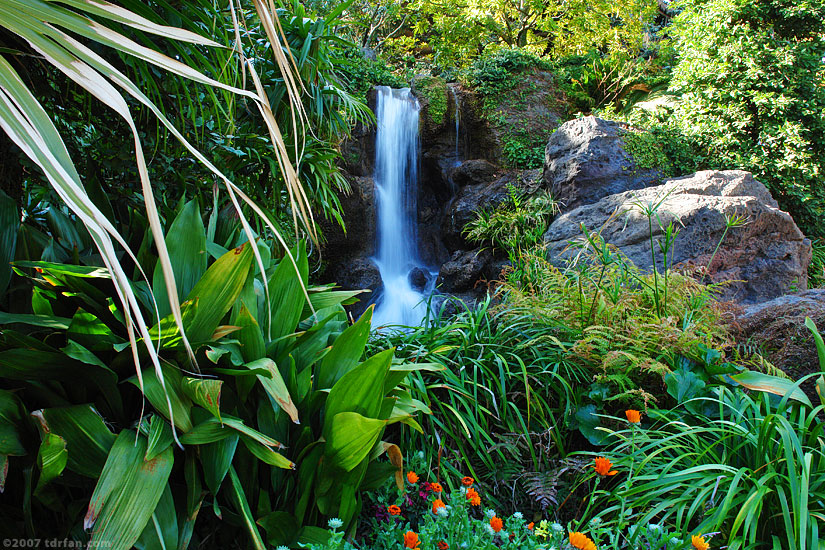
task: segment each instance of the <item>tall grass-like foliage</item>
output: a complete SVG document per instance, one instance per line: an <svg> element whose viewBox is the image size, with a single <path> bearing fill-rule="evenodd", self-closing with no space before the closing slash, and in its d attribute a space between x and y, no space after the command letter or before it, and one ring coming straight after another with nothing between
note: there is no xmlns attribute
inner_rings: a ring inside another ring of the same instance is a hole
<svg viewBox="0 0 825 550"><path fill-rule="evenodd" d="M603 521L612 522L623 508L636 510L641 522L654 520L673 524L686 533L717 533L711 544L735 549L818 549L825 518L825 456L822 445L823 429L821 406L813 409L761 393L748 395L737 389L720 388L715 396L703 399L714 413L708 416L692 414L686 416L679 409L652 414L651 425L613 433L621 440L608 453L622 472L633 471L632 478L611 491L603 491L597 497L593 507Z"/></svg>

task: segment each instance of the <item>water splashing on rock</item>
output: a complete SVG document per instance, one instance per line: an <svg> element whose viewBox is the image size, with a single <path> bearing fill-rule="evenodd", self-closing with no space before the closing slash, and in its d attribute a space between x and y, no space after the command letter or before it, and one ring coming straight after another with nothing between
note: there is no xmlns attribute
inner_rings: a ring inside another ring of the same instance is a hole
<svg viewBox="0 0 825 550"><path fill-rule="evenodd" d="M373 322L374 327L390 325L416 326L421 324L427 313L427 297L432 293L435 277L423 264L418 253L417 226L418 165L419 149L419 104L409 89L394 89L378 86L375 176L375 187L377 206L377 253L374 259L381 275L383 290L377 299Z"/></svg>

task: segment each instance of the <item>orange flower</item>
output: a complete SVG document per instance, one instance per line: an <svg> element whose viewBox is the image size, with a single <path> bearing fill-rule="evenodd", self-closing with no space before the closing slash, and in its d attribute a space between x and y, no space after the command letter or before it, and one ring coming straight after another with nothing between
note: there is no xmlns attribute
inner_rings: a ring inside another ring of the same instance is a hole
<svg viewBox="0 0 825 550"><path fill-rule="evenodd" d="M412 484L414 484L418 482L419 478L419 476L413 471L408 471L407 476L407 480Z"/></svg>
<svg viewBox="0 0 825 550"><path fill-rule="evenodd" d="M705 540L702 536L696 535L691 536L691 542L694 549L699 550L709 550L710 546Z"/></svg>
<svg viewBox="0 0 825 550"><path fill-rule="evenodd" d="M480 505L480 496L476 490L472 488L467 489L466 498L470 501L471 506L476 506Z"/></svg>
<svg viewBox="0 0 825 550"><path fill-rule="evenodd" d="M399 506L395 505L388 506L388 510L391 515L396 516L401 514L401 510Z"/></svg>
<svg viewBox="0 0 825 550"><path fill-rule="evenodd" d="M601 476L609 476L616 475L618 472L614 470L611 472L612 462L607 458L601 457L597 457L594 461L595 465L590 466L595 469L596 473Z"/></svg>
<svg viewBox="0 0 825 550"><path fill-rule="evenodd" d="M636 424L640 423L641 419L641 413L637 410L626 410L625 413L628 421L632 424Z"/></svg>
<svg viewBox="0 0 825 550"><path fill-rule="evenodd" d="M435 514L439 508L445 508L445 504L441 499L437 499L433 502L432 511Z"/></svg>
<svg viewBox="0 0 825 550"><path fill-rule="evenodd" d="M437 483L432 483L431 482L430 487L433 491L437 493L441 493L443 490L442 486L439 483L435 482Z"/></svg>
<svg viewBox="0 0 825 550"><path fill-rule="evenodd" d="M472 486L474 483L474 479L471 477L466 476L462 478L462 484L465 486Z"/></svg>
<svg viewBox="0 0 825 550"><path fill-rule="evenodd" d="M493 516L490 520L490 526L492 527L493 531L497 533L498 532L502 530L503 526L503 521L499 518L497 516Z"/></svg>
<svg viewBox="0 0 825 550"><path fill-rule="evenodd" d="M535 525L534 522L530 522L527 526L528 531L529 530L533 530Z"/></svg>
<svg viewBox="0 0 825 550"><path fill-rule="evenodd" d="M569 532L569 541L571 545L575 548L582 550L597 550L596 546L592 540L582 533L578 532Z"/></svg>
<svg viewBox="0 0 825 550"><path fill-rule="evenodd" d="M437 546L438 550L449 550L449 544L445 541L442 540L437 543Z"/></svg>
<svg viewBox="0 0 825 550"><path fill-rule="evenodd" d="M404 547L410 549L419 550L420 542L417 534L412 531L407 531L404 535Z"/></svg>

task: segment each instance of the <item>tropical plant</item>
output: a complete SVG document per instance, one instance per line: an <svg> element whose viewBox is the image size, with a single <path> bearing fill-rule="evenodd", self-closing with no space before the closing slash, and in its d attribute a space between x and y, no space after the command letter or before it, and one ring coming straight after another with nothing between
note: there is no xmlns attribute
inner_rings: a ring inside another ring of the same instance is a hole
<svg viewBox="0 0 825 550"><path fill-rule="evenodd" d="M244 530L255 548L311 538L324 516L337 515L351 528L360 506L360 492L401 467L399 449L380 440L386 426L396 422L416 424L411 415L426 408L398 386L409 372L428 367L394 363L392 349L363 358L370 327L371 309L350 327L342 306L359 293L309 285L307 257L302 245L280 260L272 257L275 242L261 239L250 245L238 221L223 219L215 208L204 226L196 200L181 204L165 236L181 303L183 331L179 330L170 311L154 301L148 285L139 278L131 283L144 315L161 315L161 321L148 330L149 344L160 359L162 379L150 366L131 373L130 363L148 364L148 354L130 342L125 313L114 299L110 273L99 267L40 261L15 261L15 271L33 282L26 313L0 313L0 375L3 487L9 500L20 504L17 512L7 514L4 528L22 534L86 540L85 529L91 529L90 544L105 542L113 548L152 547L183 547L210 534L195 521L204 506L222 519L219 539ZM163 296L164 280L160 265L154 268L154 296ZM389 467L374 461L385 452L394 460ZM197 363L193 364L182 337L185 330ZM263 271L256 265L252 246L263 260ZM47 526L39 523L46 513L56 519Z"/></svg>

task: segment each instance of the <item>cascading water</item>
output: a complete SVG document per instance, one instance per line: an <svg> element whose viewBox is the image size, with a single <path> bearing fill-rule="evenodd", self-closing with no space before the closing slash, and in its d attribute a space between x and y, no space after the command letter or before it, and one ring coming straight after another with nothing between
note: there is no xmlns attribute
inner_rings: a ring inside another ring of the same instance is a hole
<svg viewBox="0 0 825 550"><path fill-rule="evenodd" d="M383 291L377 302L373 318L373 326L400 325L419 326L427 313L426 297L431 293L434 278L431 273L424 288L418 291L411 282L411 273L416 267L429 274L419 258L417 236L417 211L419 136L419 104L409 89L394 89L378 86L375 174L375 189L377 205L377 253L374 259L379 270L383 285Z"/></svg>

